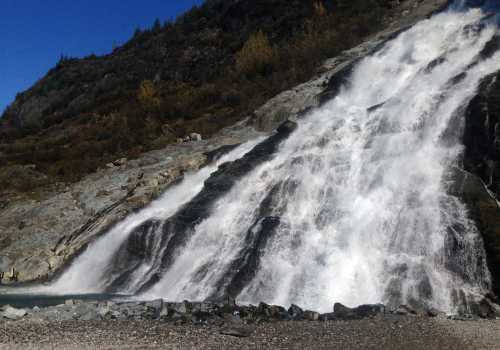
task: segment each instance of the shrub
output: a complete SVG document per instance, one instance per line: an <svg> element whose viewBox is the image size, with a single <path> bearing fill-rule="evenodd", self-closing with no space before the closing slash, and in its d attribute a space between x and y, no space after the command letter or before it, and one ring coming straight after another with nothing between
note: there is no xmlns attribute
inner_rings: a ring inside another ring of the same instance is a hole
<svg viewBox="0 0 500 350"><path fill-rule="evenodd" d="M277 57L275 49L271 47L267 36L260 30L256 33L251 35L240 51L236 53L236 67L238 71L248 76L251 76L257 74L264 75L272 70L277 61Z"/></svg>
<svg viewBox="0 0 500 350"><path fill-rule="evenodd" d="M147 111L153 111L157 110L160 105L160 98L158 97L158 93L155 86L153 82L149 80L145 80L141 82L138 93L137 98L142 107Z"/></svg>
<svg viewBox="0 0 500 350"><path fill-rule="evenodd" d="M316 15L321 17L326 15L327 13L327 11L322 1L315 1L313 5L314 7L314 11Z"/></svg>

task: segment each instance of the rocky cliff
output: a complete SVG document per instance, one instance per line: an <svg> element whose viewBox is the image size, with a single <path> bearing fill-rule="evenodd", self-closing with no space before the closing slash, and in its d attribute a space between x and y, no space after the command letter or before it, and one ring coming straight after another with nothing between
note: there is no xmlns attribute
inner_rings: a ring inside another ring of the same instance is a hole
<svg viewBox="0 0 500 350"><path fill-rule="evenodd" d="M464 168L468 173L462 187L465 200L469 207L472 216L478 224L484 240L488 258L488 263L493 279L493 286L496 294L500 296L500 201L500 153L500 72L487 78L483 81L477 94L468 105L466 113L464 141L465 148L464 161Z"/></svg>

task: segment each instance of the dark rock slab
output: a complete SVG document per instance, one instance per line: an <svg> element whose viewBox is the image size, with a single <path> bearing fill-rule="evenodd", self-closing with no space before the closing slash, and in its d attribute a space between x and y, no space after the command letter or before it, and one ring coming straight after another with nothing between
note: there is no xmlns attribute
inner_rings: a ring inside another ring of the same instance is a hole
<svg viewBox="0 0 500 350"><path fill-rule="evenodd" d="M246 326L230 326L220 330L220 334L225 335L227 335L240 338L245 338L251 336L255 329L254 327Z"/></svg>
<svg viewBox="0 0 500 350"><path fill-rule="evenodd" d="M500 72L485 78L479 88L477 95L470 101L465 114L465 123L464 144L466 148L464 156L464 168L470 174L462 174L461 189L458 194L467 205L470 211L471 216L475 221L482 235L484 241L488 266L492 275L493 290L496 295L500 295L500 211L498 203L500 195ZM494 47L490 51L498 48Z"/></svg>
<svg viewBox="0 0 500 350"><path fill-rule="evenodd" d="M378 315L383 315L386 311L385 306L381 304L371 304L363 305L353 308L349 308L340 303L335 303L334 306L333 318L341 320L347 320L360 319L374 317Z"/></svg>

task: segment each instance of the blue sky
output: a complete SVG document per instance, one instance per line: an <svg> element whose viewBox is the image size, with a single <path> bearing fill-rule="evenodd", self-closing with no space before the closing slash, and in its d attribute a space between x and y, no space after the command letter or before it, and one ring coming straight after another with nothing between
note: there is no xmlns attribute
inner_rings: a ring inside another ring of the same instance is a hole
<svg viewBox="0 0 500 350"><path fill-rule="evenodd" d="M145 28L151 26L157 17L162 21L173 18L196 4L201 4L202 0L80 0L73 1L57 0L0 0L0 116L8 104L14 100L16 93L27 89L57 63L61 54L73 57L81 57L94 53L98 55L109 53L114 45L123 43L130 38L137 27Z"/></svg>

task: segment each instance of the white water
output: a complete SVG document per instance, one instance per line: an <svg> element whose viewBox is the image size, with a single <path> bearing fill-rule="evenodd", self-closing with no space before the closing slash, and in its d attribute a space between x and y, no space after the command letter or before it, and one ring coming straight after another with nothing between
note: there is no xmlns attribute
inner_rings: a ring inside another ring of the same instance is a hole
<svg viewBox="0 0 500 350"><path fill-rule="evenodd" d="M482 77L500 69L500 54L471 66L484 46L498 31L492 18L483 28L478 25L484 15L478 8L464 12L452 10L424 21L400 35L377 53L358 64L350 80L337 97L302 120L297 131L281 146L279 152L269 161L254 169L237 183L228 194L214 203L211 215L197 225L194 233L184 246L177 250L173 263L162 273L160 281L139 297L149 299L153 298L202 300L222 293L232 262L238 259L248 236L257 235L261 203L273 192L272 210L265 215L280 217L280 224L260 253L259 269L237 298L241 302L265 302L285 305L293 303L312 309L329 312L334 301L352 306L367 303L407 303L416 300L444 311L453 312L459 307L459 295L468 301L488 292L490 282L479 235L463 204L447 192L451 169L456 166L463 148L457 137L446 136L450 129L460 132L459 111L473 95ZM204 182L220 163L240 158L255 145L256 141L242 146L224 157L215 165L188 176L145 210L130 216L90 246L55 283L43 290L62 294L103 292L112 278L107 268L114 255L136 227L150 218L167 219L201 190ZM154 266L146 264L134 272L135 282L124 288L125 292L136 291ZM425 68L438 58L446 59L426 74ZM461 249L450 251L449 237L453 235ZM454 85L449 82L463 71L468 74ZM160 255L164 247L157 247L156 252ZM367 110L382 103L377 109Z"/></svg>
<svg viewBox="0 0 500 350"><path fill-rule="evenodd" d="M214 206L212 215L197 226L195 233L157 284L142 297L147 298L161 297L171 300L202 300L217 293L215 282L223 280L231 261L237 258L248 231L257 218L259 205L274 186L284 181L272 215L282 217L279 229L267 244L255 276L238 297L239 301L255 303L262 301L284 305L294 303L312 309L329 311L334 301L353 306L365 303L388 302L394 297L401 303L419 300L445 311L454 311L458 300L454 296L458 291L471 299L489 289L489 277L486 266L478 260L484 254L476 227L467 217L464 205L445 191L447 171L455 165L462 148L458 140L443 140L443 135L455 115L474 93L481 78L500 69L500 54L469 68L466 78L454 86L449 83L452 78L467 70L485 44L498 30L492 21L482 31L475 27L484 15L479 8L465 12L450 11L423 21L388 44L378 53L363 60L356 68L347 87L333 100L304 119L297 130L283 145L275 158L254 170ZM445 266L446 234L454 230L465 248L452 258L462 263L463 274L450 272ZM429 74L423 73L428 64L441 57L447 59ZM366 109L381 103L386 103L371 113ZM200 276L200 270L209 265L209 272Z"/></svg>
<svg viewBox="0 0 500 350"><path fill-rule="evenodd" d="M198 172L186 174L182 182L169 188L163 195L141 211L130 215L123 221L117 225L102 237L91 244L86 249L73 263L70 267L54 284L36 290L36 292L48 292L60 294L70 294L99 293L105 290L109 277L106 268L122 244L126 241L133 229L145 221L151 219L161 219L168 218L195 196L203 187L204 181L209 178L211 174L217 170L219 165L228 162L233 161L240 158L263 139L259 137L240 146L222 157L213 164L203 168Z"/></svg>

